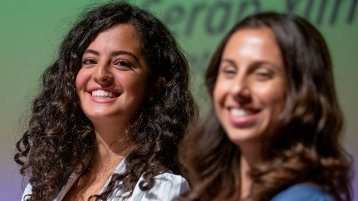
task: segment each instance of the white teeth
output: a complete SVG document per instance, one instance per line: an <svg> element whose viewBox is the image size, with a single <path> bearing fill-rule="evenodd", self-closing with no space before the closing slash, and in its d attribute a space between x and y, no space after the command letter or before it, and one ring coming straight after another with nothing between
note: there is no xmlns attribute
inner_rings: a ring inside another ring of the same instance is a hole
<svg viewBox="0 0 358 201"><path fill-rule="evenodd" d="M230 112L233 116L238 117L240 117L245 116L250 114L249 112L243 109L231 109Z"/></svg>
<svg viewBox="0 0 358 201"><path fill-rule="evenodd" d="M103 99L109 99L114 97L114 94L112 92L101 90L95 90L97 91L92 91L92 94L91 95L96 98Z"/></svg>

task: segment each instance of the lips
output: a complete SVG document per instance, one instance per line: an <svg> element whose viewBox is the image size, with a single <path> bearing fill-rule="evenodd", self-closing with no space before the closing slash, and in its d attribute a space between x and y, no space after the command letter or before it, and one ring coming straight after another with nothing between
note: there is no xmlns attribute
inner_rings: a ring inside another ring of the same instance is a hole
<svg viewBox="0 0 358 201"><path fill-rule="evenodd" d="M260 111L259 109L247 108L240 108L230 107L229 110L229 117L230 121L233 125L241 127L246 126L244 127L249 126L254 124L257 118Z"/></svg>
<svg viewBox="0 0 358 201"><path fill-rule="evenodd" d="M91 96L91 99L95 101L96 102L107 102L113 100L117 97L119 96L119 94L114 92L107 89L94 89L90 91L89 92Z"/></svg>
<svg viewBox="0 0 358 201"><path fill-rule="evenodd" d="M113 98L115 97L114 93L113 93L109 91L99 90L94 90L96 91L92 91L91 95L96 98L101 99L108 99Z"/></svg>

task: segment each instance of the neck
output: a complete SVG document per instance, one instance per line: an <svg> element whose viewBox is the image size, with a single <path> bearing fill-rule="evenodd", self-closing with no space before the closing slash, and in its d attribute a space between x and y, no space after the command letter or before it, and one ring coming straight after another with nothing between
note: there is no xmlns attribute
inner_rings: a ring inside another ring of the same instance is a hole
<svg viewBox="0 0 358 201"><path fill-rule="evenodd" d="M249 175L252 166L261 162L260 151L256 146L253 146L249 145L247 146L240 146L241 155L240 162L240 166L241 186L241 198L246 198L249 196L251 189L252 181Z"/></svg>
<svg viewBox="0 0 358 201"><path fill-rule="evenodd" d="M251 179L248 174L250 170L250 166L246 158L242 157L240 159L240 167L241 185L241 198L245 198L249 195L250 191L251 183L252 183Z"/></svg>
<svg viewBox="0 0 358 201"><path fill-rule="evenodd" d="M117 124L112 124L112 126L105 125L94 125L96 137L97 148L94 159L94 163L92 169L99 172L105 172L109 171L112 172L129 152L132 148L132 144L127 133L125 128L119 126L115 127L113 125Z"/></svg>

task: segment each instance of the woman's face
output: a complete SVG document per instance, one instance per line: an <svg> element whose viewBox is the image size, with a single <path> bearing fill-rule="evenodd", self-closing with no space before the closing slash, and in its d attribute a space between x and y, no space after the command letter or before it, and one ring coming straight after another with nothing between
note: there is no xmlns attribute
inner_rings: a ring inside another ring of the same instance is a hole
<svg viewBox="0 0 358 201"><path fill-rule="evenodd" d="M76 78L76 88L79 98L81 108L95 126L104 120L113 120L119 124L126 124L130 119L133 114L138 108L147 94L147 81L149 72L147 64L142 53L140 43L135 30L132 25L124 24L120 24L98 34L94 40L90 44L84 52L82 59L82 66Z"/></svg>
<svg viewBox="0 0 358 201"><path fill-rule="evenodd" d="M247 28L238 31L231 36L223 52L213 93L214 105L217 116L228 136L232 142L241 147L250 144L259 145L260 139L270 125L274 123L273 119L279 114L284 106L284 102L286 89L286 79L285 70L280 50L276 42L273 32L267 28L261 28L251 29Z"/></svg>

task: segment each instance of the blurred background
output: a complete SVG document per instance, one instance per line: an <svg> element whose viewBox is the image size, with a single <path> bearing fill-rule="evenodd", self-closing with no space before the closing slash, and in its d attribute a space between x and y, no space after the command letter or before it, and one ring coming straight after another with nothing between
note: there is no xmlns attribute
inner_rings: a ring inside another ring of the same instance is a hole
<svg viewBox="0 0 358 201"><path fill-rule="evenodd" d="M204 71L213 52L221 39L233 24L249 14L259 11L270 10L281 12L293 12L307 19L319 29L327 41L333 59L336 84L339 100L345 114L346 124L343 140L344 145L354 158L354 172L358 171L358 137L356 133L358 129L358 89L358 4L357 0L193 0L189 1L175 0L134 0L128 1L148 10L164 22L175 35L189 60L191 67L191 86L197 100L204 110L208 100L202 83ZM1 91L0 106L0 156L0 190L1 200L20 200L22 193L27 182L19 173L19 168L12 159L16 151L15 144L25 130L29 118L31 102L39 87L42 71L54 61L57 55L59 45L73 24L80 19L83 13L107 1L79 0L75 1L71 0L52 1L46 0L28 1L22 0L2 0L0 10L0 87ZM354 194L358 193L358 180L356 175L353 181ZM358 201L358 195L354 195L354 201Z"/></svg>

